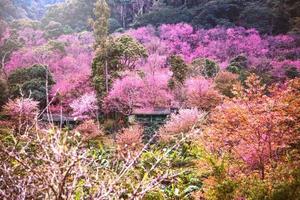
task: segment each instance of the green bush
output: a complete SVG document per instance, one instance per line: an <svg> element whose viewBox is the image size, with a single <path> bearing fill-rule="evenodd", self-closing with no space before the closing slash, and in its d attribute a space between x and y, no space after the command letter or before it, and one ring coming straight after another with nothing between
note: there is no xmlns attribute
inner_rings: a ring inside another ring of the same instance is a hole
<svg viewBox="0 0 300 200"><path fill-rule="evenodd" d="M300 74L296 67L287 67L285 70L285 74L288 78L293 79L299 77L300 77Z"/></svg>
<svg viewBox="0 0 300 200"><path fill-rule="evenodd" d="M240 79L243 83L246 80L248 75L249 75L248 66L248 58L244 55L239 55L237 56L231 60L229 65L226 70L232 73L240 75L239 76L239 81Z"/></svg>
<svg viewBox="0 0 300 200"><path fill-rule="evenodd" d="M292 172L292 177L291 181L286 181L282 183L277 186L275 186L275 188L271 195L271 200L284 200L288 199L299 200L300 198L300 169L297 169Z"/></svg>

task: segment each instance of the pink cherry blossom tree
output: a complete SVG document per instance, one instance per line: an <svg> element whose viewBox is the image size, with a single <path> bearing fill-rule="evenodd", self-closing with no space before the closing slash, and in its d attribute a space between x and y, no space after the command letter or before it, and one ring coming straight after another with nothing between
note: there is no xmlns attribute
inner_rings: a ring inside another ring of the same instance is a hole
<svg viewBox="0 0 300 200"><path fill-rule="evenodd" d="M97 99L95 93L87 93L85 94L79 98L74 100L70 105L73 110L73 116L76 117L83 119L88 119L98 117L98 112Z"/></svg>

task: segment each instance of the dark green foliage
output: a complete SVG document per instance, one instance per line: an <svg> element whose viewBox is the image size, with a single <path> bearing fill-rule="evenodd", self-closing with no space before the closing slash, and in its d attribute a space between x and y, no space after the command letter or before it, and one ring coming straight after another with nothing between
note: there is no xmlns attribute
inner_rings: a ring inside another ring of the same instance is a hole
<svg viewBox="0 0 300 200"><path fill-rule="evenodd" d="M123 65L124 68L128 68L131 69L135 68L136 61L140 58L146 58L147 56L147 52L143 45L133 38L127 35L120 36L122 37L117 38L113 46L114 47L116 52L119 52L119 61L121 60L123 61L119 64Z"/></svg>
<svg viewBox="0 0 300 200"><path fill-rule="evenodd" d="M10 37L6 39L2 42L2 44L0 47L0 61L1 59L0 66L0 74L3 75L7 76L7 73L6 75L3 69L5 67L1 65L7 62L12 52L16 50L22 46L22 43L18 37L17 31L16 30L12 30ZM4 30L0 30L0 38L3 33L1 32L3 31L4 33L5 28ZM1 27L1 25L3 25L0 19L0 29L4 27Z"/></svg>
<svg viewBox="0 0 300 200"><path fill-rule="evenodd" d="M11 98L14 98L19 97L22 95L26 97L30 97L34 99L35 100L40 102L40 106L43 107L46 105L46 83L48 79L48 92L54 83L54 81L51 74L46 67L39 65L34 65L34 66L27 68L22 68L18 69L9 75L8 80L9 94Z"/></svg>
<svg viewBox="0 0 300 200"><path fill-rule="evenodd" d="M205 59L205 63L204 68L202 72L202 74L203 76L211 78L216 76L220 69L217 63L208 59Z"/></svg>
<svg viewBox="0 0 300 200"><path fill-rule="evenodd" d="M173 55L169 57L168 61L171 67L172 75L172 77L169 82L169 86L172 90L173 89L178 85L182 85L187 77L188 67L187 65L181 57L177 55Z"/></svg>
<svg viewBox="0 0 300 200"><path fill-rule="evenodd" d="M8 95L8 90L6 81L2 79L0 79L0 111L1 109L1 108L5 103L7 99Z"/></svg>
<svg viewBox="0 0 300 200"><path fill-rule="evenodd" d="M288 199L299 200L300 198L300 169L295 169L293 173L292 174L292 180L290 181L283 182L275 188L275 190L272 194L270 199L273 200L284 200Z"/></svg>
<svg viewBox="0 0 300 200"><path fill-rule="evenodd" d="M120 73L124 67L120 64L119 60L121 53L117 46L115 42L112 38L110 38L108 44L110 44L104 48L106 49L100 50L98 51L95 58L94 59L92 65L92 70L93 84L97 92L100 101L104 99L102 98L107 95L107 93L111 87L112 84L115 79L120 77Z"/></svg>
<svg viewBox="0 0 300 200"><path fill-rule="evenodd" d="M94 10L94 15L95 19L90 22L93 29L95 40L95 48L98 48L98 50L105 51L109 29L110 7L109 9L107 2L105 1L107 0L100 0L96 2Z"/></svg>
<svg viewBox="0 0 300 200"><path fill-rule="evenodd" d="M247 28L254 28L256 29L262 33L272 33L273 31L274 22L274 18L272 9L266 6L258 6L256 2L247 6L246 7L241 14L241 25Z"/></svg>
<svg viewBox="0 0 300 200"><path fill-rule="evenodd" d="M96 50L96 54L92 64L92 78L93 84L97 92L98 100L102 101L104 96L108 93L108 89L112 82L112 79L109 79L109 71L110 67L108 62L111 61L115 64L115 55L116 53L114 48L108 48L112 46L107 45L114 40L108 38L109 24L110 10L106 1L107 0L97 1L94 11L95 20L92 20L91 23L93 29L95 40L95 44L94 46ZM113 72L117 72L114 69Z"/></svg>
<svg viewBox="0 0 300 200"><path fill-rule="evenodd" d="M300 16L299 12L300 4L293 1L281 1L277 0L273 1L265 0L253 0L249 1L243 0L181 0L175 1L170 0L164 0L157 6L157 2L153 0L153 7L150 9L143 15L138 16L134 21L133 26L144 26L150 24L155 26L166 23L188 22L193 24L194 26L204 28L212 28L218 26L232 27L235 26L243 26L249 28L255 28L262 33L274 34L285 33L292 30L295 32L299 31L299 20Z"/></svg>
<svg viewBox="0 0 300 200"><path fill-rule="evenodd" d="M237 22L239 18L240 12L241 12L243 8L243 4L239 1L233 0L217 0L215 1L210 1L202 6L197 7L193 8L193 11L194 17L192 21L192 24L198 27L211 28L212 28L218 25L229 27L234 26Z"/></svg>
<svg viewBox="0 0 300 200"><path fill-rule="evenodd" d="M229 64L228 71L229 71L233 73L238 73L242 70L244 70L248 68L248 60L246 56L244 55L238 55L238 56L234 58L230 61L230 66Z"/></svg>
<svg viewBox="0 0 300 200"><path fill-rule="evenodd" d="M227 67L227 71L239 75L239 80L243 83L251 73L254 73L260 77L263 84L269 85L273 83L274 82L274 78L272 75L271 71L272 67L269 62L263 62L258 66L254 67L256 68L251 68L249 65L247 57L244 55L238 55L237 57L233 58L230 62L229 66Z"/></svg>
<svg viewBox="0 0 300 200"><path fill-rule="evenodd" d="M300 77L300 74L296 67L287 67L285 70L285 74L288 78L293 79L299 77Z"/></svg>
<svg viewBox="0 0 300 200"><path fill-rule="evenodd" d="M188 72L188 76L192 77L203 76L207 78L211 78L216 76L220 70L220 69L219 65L215 62L211 60L199 58L194 60L193 61L189 67Z"/></svg>
<svg viewBox="0 0 300 200"><path fill-rule="evenodd" d="M229 67L228 65L227 70L233 73L239 73L243 70L246 70L248 67L248 60L246 56L242 55L238 55L237 57L233 58L230 62Z"/></svg>
<svg viewBox="0 0 300 200"><path fill-rule="evenodd" d="M231 60L229 65L226 70L232 73L240 75L239 76L239 81L240 79L243 83L244 82L249 74L248 67L248 61L247 57L243 55L239 55Z"/></svg>
<svg viewBox="0 0 300 200"><path fill-rule="evenodd" d="M170 24L184 22L190 22L192 18L192 16L188 10L187 9L177 8L167 7L163 7L156 10L155 10L141 16L137 17L133 23L133 27L145 26L150 24L156 26L158 26L162 24Z"/></svg>

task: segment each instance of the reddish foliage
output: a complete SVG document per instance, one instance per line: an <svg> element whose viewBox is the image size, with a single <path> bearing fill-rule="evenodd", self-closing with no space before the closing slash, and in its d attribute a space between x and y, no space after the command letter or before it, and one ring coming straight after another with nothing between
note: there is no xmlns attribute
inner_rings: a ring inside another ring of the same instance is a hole
<svg viewBox="0 0 300 200"><path fill-rule="evenodd" d="M143 129L139 126L135 125L128 128L123 129L116 137L116 143L118 147L118 150L121 154L129 156L127 155L130 153L135 153L143 147L142 138L143 133Z"/></svg>
<svg viewBox="0 0 300 200"><path fill-rule="evenodd" d="M98 136L104 135L103 134L102 130L100 130L97 124L92 120L85 120L83 123L76 127L75 131L77 131L82 135L84 140L88 140L96 138Z"/></svg>
<svg viewBox="0 0 300 200"><path fill-rule="evenodd" d="M212 114L210 118L210 123L206 130L208 145L213 149L220 152L227 151L231 153L235 158L240 159L252 169L259 169L262 178L264 178L265 171L269 163L277 161L280 157L280 153L299 137L295 130L296 122L299 118L299 109L295 107L300 103L295 99L299 98L299 91L298 94L288 89L287 92L291 92L294 103L288 104L283 100L284 98L273 91L270 96L266 96L264 86L261 86L260 81L256 76L252 75L246 80L246 88L240 88L236 92L238 97L231 101L227 101L216 109ZM287 113L286 111L292 108L298 111ZM275 90L280 91L280 88L275 88Z"/></svg>

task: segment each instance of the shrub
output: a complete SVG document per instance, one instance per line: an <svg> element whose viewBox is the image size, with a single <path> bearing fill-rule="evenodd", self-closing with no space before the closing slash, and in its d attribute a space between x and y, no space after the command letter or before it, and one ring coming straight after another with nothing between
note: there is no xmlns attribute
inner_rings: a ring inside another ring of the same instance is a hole
<svg viewBox="0 0 300 200"><path fill-rule="evenodd" d="M227 67L227 71L234 73L239 75L239 81L240 79L243 83L247 78L247 75L248 77L250 73L249 71L249 67L248 58L244 55L239 55L237 56L231 60L229 66Z"/></svg>
<svg viewBox="0 0 300 200"><path fill-rule="evenodd" d="M127 155L128 157L128 154L136 152L141 149L142 145L143 147L142 141L143 129L139 126L135 125L137 126L132 126L128 128L124 128L116 137L116 143L118 147L118 151L123 155Z"/></svg>
<svg viewBox="0 0 300 200"><path fill-rule="evenodd" d="M88 140L96 138L98 136L99 136L103 135L102 130L100 130L98 125L92 120L89 120L85 121L81 124L78 126L77 126L75 130L79 132L83 137L84 140Z"/></svg>
<svg viewBox="0 0 300 200"><path fill-rule="evenodd" d="M12 123L15 129L19 131L19 133L25 129L31 128L32 125L36 122L38 113L39 111L38 106L38 102L28 98L20 98L13 100L9 100L9 101L4 107L4 113L9 116Z"/></svg>
<svg viewBox="0 0 300 200"><path fill-rule="evenodd" d="M221 71L216 77L214 81L215 85L215 87L221 94L226 96L229 97L233 97L234 95L232 92L233 86L239 82L238 79L238 75L234 74L230 72L225 71Z"/></svg>
<svg viewBox="0 0 300 200"><path fill-rule="evenodd" d="M246 56L244 55L239 55L237 56L231 60L229 66L228 65L227 70L233 73L240 74L241 72L242 71L247 69L248 67L248 60Z"/></svg>
<svg viewBox="0 0 300 200"><path fill-rule="evenodd" d="M46 106L46 97L47 99L46 93L47 89L49 92L51 87L54 83L54 81L51 74L45 66L39 65L34 65L31 67L18 69L9 75L8 79L9 93L11 98L14 98L22 96L28 97L40 102L40 107L42 107ZM46 82L48 79L48 88L46 88Z"/></svg>

